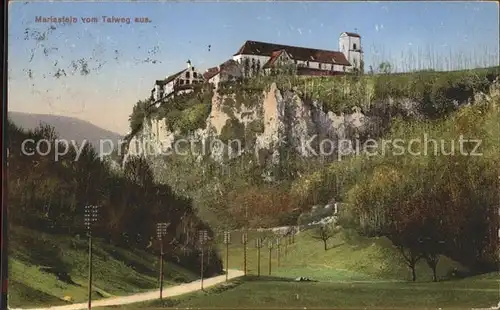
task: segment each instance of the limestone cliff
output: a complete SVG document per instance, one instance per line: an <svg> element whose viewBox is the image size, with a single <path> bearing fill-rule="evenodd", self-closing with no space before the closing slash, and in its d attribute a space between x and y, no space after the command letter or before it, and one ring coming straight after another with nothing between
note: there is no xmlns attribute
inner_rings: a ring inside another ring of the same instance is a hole
<svg viewBox="0 0 500 310"><path fill-rule="evenodd" d="M278 157L278 147L283 146L294 149L302 156L317 156L321 140L322 149L327 155L337 149L339 139L354 139L353 132L361 133L366 130L368 119L356 108L349 114L336 114L332 112L325 112L321 102L302 99L298 93L290 90L280 91L274 82L267 91L239 94L220 94L215 92L212 99L210 113L206 121L205 128L198 129L187 136L181 137L179 132L173 132L169 131L163 119L144 119L143 128L130 143L129 154L139 154L149 156L160 154L169 154L176 150L176 144L181 138L186 140L207 143L209 150L206 154L219 160L223 159L225 149L230 157L236 156L244 150L254 152L258 157L263 149L272 154L275 162Z"/></svg>

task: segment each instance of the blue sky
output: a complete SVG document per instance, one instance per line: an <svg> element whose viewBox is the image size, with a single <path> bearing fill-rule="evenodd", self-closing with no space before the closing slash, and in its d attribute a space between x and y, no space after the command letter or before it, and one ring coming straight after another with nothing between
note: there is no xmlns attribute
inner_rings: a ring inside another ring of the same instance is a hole
<svg viewBox="0 0 500 310"><path fill-rule="evenodd" d="M435 65L444 64L450 59L457 63L473 66L492 65L498 61L499 30L498 4L491 2L264 2L81 2L29 2L10 2L9 21L9 38L10 110L37 113L47 113L73 116L90 121L101 127L122 133L128 130L128 117L135 102L148 96L155 80L160 79L185 67L185 63L189 58L195 66L202 70L220 63L231 57L247 39L318 48L338 50L338 35L344 31L357 31L362 37L366 66L375 66L382 61L388 60L402 70L413 55L428 59L429 53L435 54ZM78 23L68 25L35 23L35 16L69 16L78 18ZM102 22L102 16L129 17L148 17L152 23L108 24ZM88 75L80 75L79 59L85 59L89 71ZM82 23L81 17L97 17L100 22L93 24ZM65 71L66 76L54 77L58 69ZM72 68L72 62L78 63L76 73ZM417 65L416 58L412 58L413 67ZM476 60L469 63L461 59Z"/></svg>

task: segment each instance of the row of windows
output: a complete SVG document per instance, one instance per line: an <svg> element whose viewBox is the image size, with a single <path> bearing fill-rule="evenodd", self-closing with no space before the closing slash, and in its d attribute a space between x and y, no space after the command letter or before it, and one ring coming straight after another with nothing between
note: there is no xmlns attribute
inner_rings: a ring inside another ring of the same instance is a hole
<svg viewBox="0 0 500 310"><path fill-rule="evenodd" d="M187 80L182 79L178 80L179 85L189 85L191 80ZM192 84L202 83L201 82L203 81L201 80L192 80Z"/></svg>
<svg viewBox="0 0 500 310"><path fill-rule="evenodd" d="M188 80L190 77L190 73L188 70L185 75ZM197 72L193 72L193 78L196 78L194 79L198 78L198 76Z"/></svg>
<svg viewBox="0 0 500 310"><path fill-rule="evenodd" d="M353 47L352 48L353 50L357 50L357 44L355 43L353 43ZM343 44L342 49L342 51L345 51L345 47Z"/></svg>

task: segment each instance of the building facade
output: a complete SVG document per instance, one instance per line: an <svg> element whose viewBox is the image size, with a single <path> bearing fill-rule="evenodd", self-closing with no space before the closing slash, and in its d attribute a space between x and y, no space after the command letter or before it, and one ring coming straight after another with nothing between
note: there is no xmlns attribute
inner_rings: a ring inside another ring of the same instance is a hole
<svg viewBox="0 0 500 310"><path fill-rule="evenodd" d="M206 82L210 83L217 89L220 82L231 81L237 80L243 78L243 71L241 65L237 62L231 59L219 65L219 66L207 69L203 76Z"/></svg>
<svg viewBox="0 0 500 310"><path fill-rule="evenodd" d="M187 63L187 68L169 76L162 80L157 80L154 87L151 91L151 96L152 100L157 101L161 99L166 98L165 99L173 95L178 94L186 93L192 91L194 85L199 84L204 82L203 74L202 74L194 69L196 68L192 66L190 60Z"/></svg>
<svg viewBox="0 0 500 310"><path fill-rule="evenodd" d="M250 76L260 73L269 73L273 67L279 67L285 65L294 65L297 69L297 73L303 75L332 75L348 73L355 71L363 71L363 59L361 45L361 38L358 34L349 32L343 32L339 38L339 45L340 51L323 50L255 41L246 41L233 56L233 60L240 63L246 76Z"/></svg>
<svg viewBox="0 0 500 310"><path fill-rule="evenodd" d="M363 53L361 47L361 38L358 34L349 32L343 32L339 38L339 47L340 51L344 54L346 58L352 66L354 68L358 70L363 71Z"/></svg>

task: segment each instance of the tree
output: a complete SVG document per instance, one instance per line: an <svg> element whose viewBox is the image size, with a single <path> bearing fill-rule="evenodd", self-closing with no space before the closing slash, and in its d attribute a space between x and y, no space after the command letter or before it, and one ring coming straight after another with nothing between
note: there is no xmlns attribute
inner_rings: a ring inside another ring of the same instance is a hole
<svg viewBox="0 0 500 310"><path fill-rule="evenodd" d="M390 74L392 71L392 67L390 63L388 62L383 62L379 64L379 72L383 73L384 74Z"/></svg>
<svg viewBox="0 0 500 310"><path fill-rule="evenodd" d="M439 262L440 258L440 254L442 250L442 246L444 243L444 241L439 241L435 239L431 238L427 238L421 241L423 242L422 246L422 255L426 262L428 266L432 269L433 275L433 282L437 282L437 266Z"/></svg>
<svg viewBox="0 0 500 310"><path fill-rule="evenodd" d="M416 281L416 265L420 259L424 257L421 250L421 239L419 236L418 231L420 227L415 222L404 225L399 222L395 222L390 225L388 234L390 239L396 247L400 253L406 264L411 271L412 277L412 281ZM411 215L409 215L409 219L412 220Z"/></svg>
<svg viewBox="0 0 500 310"><path fill-rule="evenodd" d="M243 65L244 73L245 78L249 77L250 73L250 62L249 58L245 58L243 62L244 66Z"/></svg>
<svg viewBox="0 0 500 310"><path fill-rule="evenodd" d="M255 58L252 58L251 69L251 75L254 76L257 74L257 67Z"/></svg>
<svg viewBox="0 0 500 310"><path fill-rule="evenodd" d="M330 238L334 236L336 232L332 224L324 224L318 227L315 231L315 235L312 237L314 238L322 241L324 245L324 250L327 251L328 249L328 245L327 243Z"/></svg>
<svg viewBox="0 0 500 310"><path fill-rule="evenodd" d="M256 74L259 75L261 70L261 65L260 60L257 60L256 67Z"/></svg>

